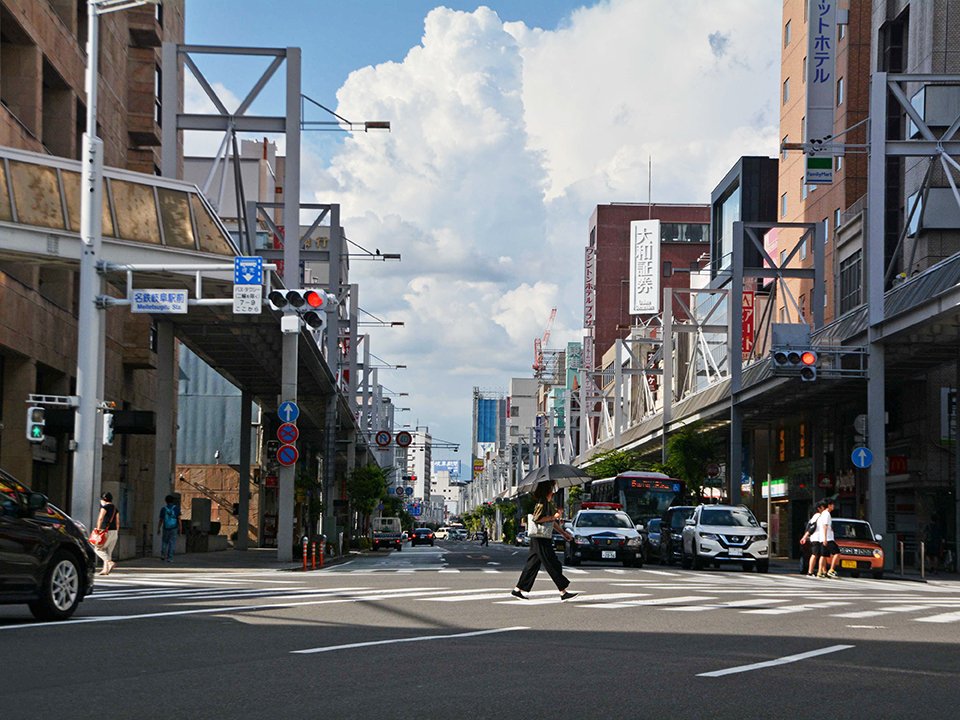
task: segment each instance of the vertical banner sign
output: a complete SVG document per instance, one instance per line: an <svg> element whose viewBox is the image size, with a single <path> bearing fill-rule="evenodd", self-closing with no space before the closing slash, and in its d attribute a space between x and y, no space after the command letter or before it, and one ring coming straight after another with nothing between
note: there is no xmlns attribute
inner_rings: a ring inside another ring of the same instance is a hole
<svg viewBox="0 0 960 720"><path fill-rule="evenodd" d="M815 147L824 142L828 142L834 131L835 93L838 79L836 75L837 15L837 0L807 0L809 24L808 33L806 113L806 136L802 141ZM809 151L806 160L805 184L831 184L833 179L833 159L831 150Z"/></svg>
<svg viewBox="0 0 960 720"><path fill-rule="evenodd" d="M583 368L589 371L594 369L595 350L593 337L596 324L596 249L592 246L586 247L585 260L584 305L584 341L581 359Z"/></svg>
<svg viewBox="0 0 960 720"><path fill-rule="evenodd" d="M755 295L754 291L744 291L742 295L742 352L744 355L749 354L753 351L755 340Z"/></svg>
<svg viewBox="0 0 960 720"><path fill-rule="evenodd" d="M631 222L630 261L630 296L629 311L631 315L644 314L657 314L660 310L661 281L660 260L660 220L648 220Z"/></svg>

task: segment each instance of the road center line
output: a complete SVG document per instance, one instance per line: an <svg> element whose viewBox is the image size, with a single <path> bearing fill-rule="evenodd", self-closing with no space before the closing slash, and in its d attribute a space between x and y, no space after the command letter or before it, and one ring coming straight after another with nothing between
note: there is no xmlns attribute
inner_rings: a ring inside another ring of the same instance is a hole
<svg viewBox="0 0 960 720"><path fill-rule="evenodd" d="M796 662L818 656L853 648L853 645L836 645L803 653L787 656L773 660L729 668L721 670L698 674L697 677L718 677L772 667Z"/></svg>
<svg viewBox="0 0 960 720"><path fill-rule="evenodd" d="M510 627L445 635L436 635L413 637L339 645L291 651L291 654L312 654L365 647L402 643L438 640L469 637L516 631L530 629L525 626Z"/></svg>

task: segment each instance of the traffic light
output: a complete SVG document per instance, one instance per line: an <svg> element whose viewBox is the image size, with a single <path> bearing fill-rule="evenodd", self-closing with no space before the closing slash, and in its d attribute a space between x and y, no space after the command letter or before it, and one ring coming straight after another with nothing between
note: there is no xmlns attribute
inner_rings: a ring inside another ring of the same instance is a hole
<svg viewBox="0 0 960 720"><path fill-rule="evenodd" d="M771 353L775 373L781 375L798 375L802 381L807 382L815 381L817 377L817 371L819 360L818 354L815 350L807 348L774 348Z"/></svg>
<svg viewBox="0 0 960 720"><path fill-rule="evenodd" d="M332 309L336 303L336 297L332 294L322 290L310 289L293 289L291 290L274 290L269 293L268 298L272 305L279 310L290 308L296 310L310 329L317 331L323 331L326 326L326 312Z"/></svg>
<svg viewBox="0 0 960 720"><path fill-rule="evenodd" d="M29 441L35 443L42 443L45 438L45 408L40 406L30 406L27 411L26 436Z"/></svg>
<svg viewBox="0 0 960 720"><path fill-rule="evenodd" d="M110 445L112 446L114 438L114 414L111 412L104 412L102 418L103 425L102 442L103 445Z"/></svg>
<svg viewBox="0 0 960 720"><path fill-rule="evenodd" d="M818 356L816 352L812 350L804 350L800 356L800 375L801 381L809 382L817 380L817 370Z"/></svg>

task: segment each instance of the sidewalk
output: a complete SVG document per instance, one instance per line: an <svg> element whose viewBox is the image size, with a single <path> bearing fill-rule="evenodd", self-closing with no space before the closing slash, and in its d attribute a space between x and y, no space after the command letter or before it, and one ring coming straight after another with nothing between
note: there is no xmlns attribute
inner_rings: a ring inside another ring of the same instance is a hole
<svg viewBox="0 0 960 720"><path fill-rule="evenodd" d="M154 572L195 572L216 570L222 572L239 572L254 570L298 571L302 570L302 563L298 557L291 562L277 560L277 550L273 548L251 548L245 551L232 549L200 553L187 553L176 555L172 563L161 562L159 558L151 557L138 557L118 562L114 573L122 575L124 570L148 570ZM325 557L324 568L343 563L360 555L360 551L353 551L340 558Z"/></svg>
<svg viewBox="0 0 960 720"><path fill-rule="evenodd" d="M960 574L943 572L932 574L928 572L925 577L921 577L919 569L906 567L903 575L899 574L899 567L895 570L885 570L883 580L892 580L909 582L924 583L932 581L960 582ZM780 557L771 559L770 564L771 571L786 574L799 574L799 560ZM865 572L860 576L870 578L870 574Z"/></svg>

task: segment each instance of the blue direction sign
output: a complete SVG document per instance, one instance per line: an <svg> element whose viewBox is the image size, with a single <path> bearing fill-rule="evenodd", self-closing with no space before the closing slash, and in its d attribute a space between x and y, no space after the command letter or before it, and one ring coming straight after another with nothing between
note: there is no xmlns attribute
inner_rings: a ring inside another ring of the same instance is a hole
<svg viewBox="0 0 960 720"><path fill-rule="evenodd" d="M404 491L407 496L412 496L414 491L413 487L409 486L407 486Z"/></svg>
<svg viewBox="0 0 960 720"><path fill-rule="evenodd" d="M262 257L244 256L234 258L234 285L263 285L263 261Z"/></svg>
<svg viewBox="0 0 960 720"><path fill-rule="evenodd" d="M278 407L278 414L282 422L287 423L291 423L295 422L299 416L299 407L295 402L289 401L285 401Z"/></svg>
<svg viewBox="0 0 960 720"><path fill-rule="evenodd" d="M856 447L851 454L851 459L854 466L860 469L865 469L871 467L873 460L873 453L866 447Z"/></svg>
<svg viewBox="0 0 960 720"><path fill-rule="evenodd" d="M290 466L296 463L299 457L298 449L294 445L284 444L279 447L276 458L279 464L286 466Z"/></svg>

